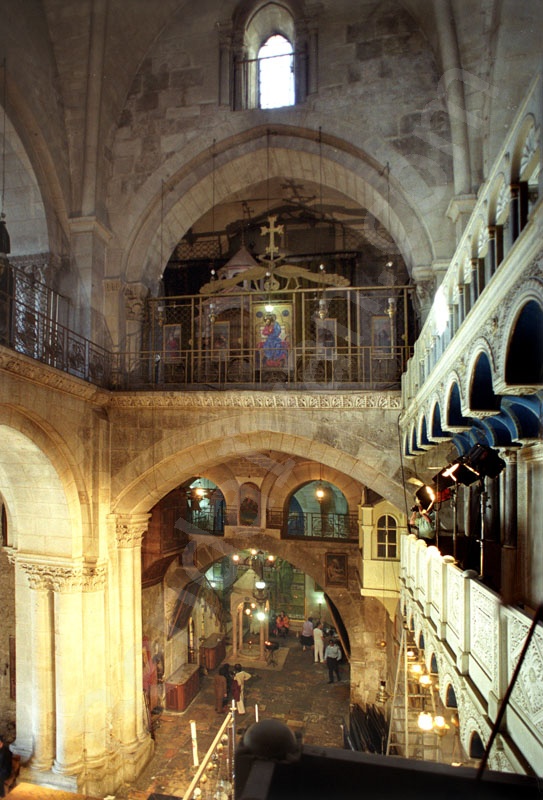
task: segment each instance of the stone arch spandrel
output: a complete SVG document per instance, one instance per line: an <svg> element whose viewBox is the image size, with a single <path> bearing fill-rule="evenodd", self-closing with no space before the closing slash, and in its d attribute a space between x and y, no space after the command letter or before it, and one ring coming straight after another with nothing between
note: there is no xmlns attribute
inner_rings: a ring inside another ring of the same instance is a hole
<svg viewBox="0 0 543 800"><path fill-rule="evenodd" d="M146 281L150 286L159 279L169 254L190 227L215 204L220 204L237 192L247 191L249 175L252 184L264 183L270 178L287 176L295 180L321 182L328 188L340 192L357 203L388 228L410 271L415 267L427 266L434 261L433 249L423 218L412 205L399 184L393 180L390 193L382 174L382 165L376 163L361 149L354 148L339 137L324 137L321 158L314 130L290 126L275 126L272 141L268 147L267 127L256 127L211 146L206 150L177 153L162 183L160 173L151 176L131 202L119 205L111 211L112 228L127 257L124 269L127 281ZM125 235L127 218L134 220L128 240Z"/></svg>
<svg viewBox="0 0 543 800"><path fill-rule="evenodd" d="M83 481L77 466L69 456L63 442L53 430L46 430L43 421L38 422L12 408L0 405L0 426L2 445L0 452L0 490L6 501L13 545L17 550L30 554L63 558L80 558L89 552L88 543L84 543L84 532L88 530L90 505L83 487Z"/></svg>
<svg viewBox="0 0 543 800"><path fill-rule="evenodd" d="M321 462L367 486L399 507L403 504L403 488L397 476L400 467L397 443L394 438L396 427L396 413L391 411L384 418L381 409L374 415L356 414L340 423L340 416L328 415L326 421L318 413L305 408L302 418L290 409L268 409L236 414L229 410L226 416L187 425L185 417L180 417L179 430L173 430L170 419L167 429L159 412L154 418L154 441L144 448L127 449L127 434L119 417L114 427L113 460L123 458L123 463L112 477L112 509L118 513L141 513L147 511L162 497L191 475L221 464L234 457L253 452L273 450L305 458L319 440L322 446ZM386 440L378 446L372 442L372 433L377 429L390 432L390 441L387 446ZM148 426L149 420L142 420L142 425ZM137 440L132 430L131 439Z"/></svg>
<svg viewBox="0 0 543 800"><path fill-rule="evenodd" d="M355 511L360 501L362 488L360 483L347 474L336 469L325 468L321 469L320 462L315 462L297 465L284 473L285 475L273 476L276 480L270 479L271 484L267 502L269 508L281 508L286 500L302 485L311 481L325 480L338 488L346 498L350 511ZM267 479L263 484L263 494L267 486Z"/></svg>

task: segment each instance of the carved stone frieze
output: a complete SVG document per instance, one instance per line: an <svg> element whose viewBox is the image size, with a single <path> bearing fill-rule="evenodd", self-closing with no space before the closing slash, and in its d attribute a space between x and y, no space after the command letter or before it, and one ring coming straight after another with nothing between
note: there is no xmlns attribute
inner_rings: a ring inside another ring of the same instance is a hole
<svg viewBox="0 0 543 800"><path fill-rule="evenodd" d="M449 580L447 584L447 595L448 623L458 636L461 632L461 620L460 616L462 605L462 596L461 592L462 580L461 576L451 572Z"/></svg>
<svg viewBox="0 0 543 800"><path fill-rule="evenodd" d="M481 229L479 233L478 241L477 246L477 252L479 257L483 257L486 251L488 245L489 239L489 233L488 228L485 224Z"/></svg>
<svg viewBox="0 0 543 800"><path fill-rule="evenodd" d="M111 405L115 407L194 408L230 408L253 409L283 408L306 409L384 409L397 410L401 409L401 392L382 392L323 393L311 392L304 393L290 392L237 392L232 392L142 393L115 395L111 396Z"/></svg>
<svg viewBox="0 0 543 800"><path fill-rule="evenodd" d="M543 636L539 630L534 636L518 675L511 699L512 705L519 708L522 716L533 720L541 725L543 721ZM528 633L529 623L516 618L511 618L508 627L508 646L511 658L512 670L517 663Z"/></svg>
<svg viewBox="0 0 543 800"><path fill-rule="evenodd" d="M90 566L82 565L68 565L34 562L25 561L17 559L20 566L26 574L31 588L37 590L50 590L61 593L69 593L81 591L95 591L105 586L107 572L105 565Z"/></svg>
<svg viewBox="0 0 543 800"><path fill-rule="evenodd" d="M134 284L125 285L123 292L125 299L125 308L127 319L131 320L144 321L146 314L146 302L149 292L148 288L141 283Z"/></svg>
<svg viewBox="0 0 543 800"><path fill-rule="evenodd" d="M499 223L503 223L508 213L511 199L511 191L509 186L504 180L500 188L497 200L496 209L496 221Z"/></svg>
<svg viewBox="0 0 543 800"><path fill-rule="evenodd" d="M493 684L496 679L496 661L497 641L496 618L496 603L492 601L487 592L482 590L478 584L473 583L471 587L472 594L471 598L470 621L471 634L470 638L472 654L488 675Z"/></svg>
<svg viewBox="0 0 543 800"><path fill-rule="evenodd" d="M80 379L33 360L29 357L0 346L0 369L36 384L42 385L79 398L90 401L95 404L104 405L107 401L109 393Z"/></svg>
<svg viewBox="0 0 543 800"><path fill-rule="evenodd" d="M533 125L530 129L525 140L521 156L520 173L522 177L529 166L535 156L536 156L540 141L540 127Z"/></svg>

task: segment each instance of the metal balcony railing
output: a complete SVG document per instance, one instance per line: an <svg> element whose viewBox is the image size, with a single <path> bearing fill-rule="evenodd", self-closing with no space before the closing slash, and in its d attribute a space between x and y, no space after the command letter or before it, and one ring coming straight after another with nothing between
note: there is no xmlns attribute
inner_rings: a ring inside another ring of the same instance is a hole
<svg viewBox="0 0 543 800"><path fill-rule="evenodd" d="M104 388L123 391L246 388L351 388L373 390L400 389L401 377L411 356L414 326L409 287L370 287L323 290L281 290L274 299L274 331L266 322L266 303L259 292L237 294L149 299L146 325L142 333L142 345L129 352L113 352L76 333L67 324L69 306L65 299L11 267L3 266L0 282L0 344L50 366Z"/></svg>
<svg viewBox="0 0 543 800"><path fill-rule="evenodd" d="M281 510L269 509L267 516L267 527L280 529L284 538L338 539L358 541L359 533L357 514L353 513L342 514L336 513L304 512L295 512L285 515Z"/></svg>
<svg viewBox="0 0 543 800"><path fill-rule="evenodd" d="M60 321L68 316L67 301L44 285L28 277L18 270L0 266L0 344L40 362L99 386L111 387L113 361L111 353L70 329Z"/></svg>

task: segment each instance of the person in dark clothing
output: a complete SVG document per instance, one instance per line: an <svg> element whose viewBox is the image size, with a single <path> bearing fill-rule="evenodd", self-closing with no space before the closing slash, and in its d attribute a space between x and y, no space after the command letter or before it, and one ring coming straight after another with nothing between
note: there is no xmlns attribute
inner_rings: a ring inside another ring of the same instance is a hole
<svg viewBox="0 0 543 800"><path fill-rule="evenodd" d="M0 737L0 797L5 797L4 782L10 777L12 770L12 753L8 746L4 741L2 737Z"/></svg>
<svg viewBox="0 0 543 800"><path fill-rule="evenodd" d="M226 683L226 704L232 697L232 669L229 663L224 663L219 669L219 675L224 676Z"/></svg>
<svg viewBox="0 0 543 800"><path fill-rule="evenodd" d="M329 679L328 683L334 683L334 675L336 676L338 683L340 680L339 663L342 657L342 652L336 640L331 640L326 649L324 655L328 669Z"/></svg>

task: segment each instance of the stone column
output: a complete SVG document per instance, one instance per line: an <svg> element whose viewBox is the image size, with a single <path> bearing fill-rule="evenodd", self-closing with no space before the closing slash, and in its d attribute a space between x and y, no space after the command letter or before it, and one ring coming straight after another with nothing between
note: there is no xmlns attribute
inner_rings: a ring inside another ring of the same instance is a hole
<svg viewBox="0 0 543 800"><path fill-rule="evenodd" d="M511 198L510 205L510 226L511 224L510 241L511 245L515 242L519 235L520 231L520 188L518 184L512 184L510 187L510 194Z"/></svg>
<svg viewBox="0 0 543 800"><path fill-rule="evenodd" d="M108 709L107 687L108 681L106 642L105 596L106 570L105 565L85 569L83 577L83 645L85 720L85 744L86 766L88 771L95 774L98 767L105 765L109 731L107 729Z"/></svg>
<svg viewBox="0 0 543 800"><path fill-rule="evenodd" d="M316 25L311 24L309 28L308 35L307 64L307 90L309 95L315 94L318 90L318 33Z"/></svg>
<svg viewBox="0 0 543 800"><path fill-rule="evenodd" d="M232 31L230 22L216 22L219 35L219 104L225 106L230 106L232 102L232 97L231 82L233 78L231 74L231 63L232 59L231 50Z"/></svg>
<svg viewBox="0 0 543 800"><path fill-rule="evenodd" d="M501 454L507 464L501 475L503 493L502 530L501 534L502 548L502 572L501 591L505 604L512 604L518 601L518 596L516 580L516 575L518 507L517 490L517 473L518 469L517 450L508 448Z"/></svg>
<svg viewBox="0 0 543 800"><path fill-rule="evenodd" d="M456 329L458 329L464 320L466 315L465 302L465 294L464 285L460 285L458 288L458 293L457 316L457 322Z"/></svg>
<svg viewBox="0 0 543 800"><path fill-rule="evenodd" d="M455 195L467 195L471 192L470 145L464 87L466 78L463 72L459 49L454 10L451 0L437 0L433 5L443 71L440 88L446 100L451 130L454 187Z"/></svg>
<svg viewBox="0 0 543 800"><path fill-rule="evenodd" d="M469 302L470 308L474 305L479 295L479 266L480 258L471 258L471 270L470 293L470 298Z"/></svg>
<svg viewBox="0 0 543 800"><path fill-rule="evenodd" d="M108 341L104 340L103 310L103 280L105 276L106 256L107 246L112 234L96 217L88 217L70 218L70 245L73 258L77 266L79 280L76 312L77 316L73 326L78 328L85 337L91 339L94 343L107 347Z"/></svg>
<svg viewBox="0 0 543 800"><path fill-rule="evenodd" d="M32 767L43 772L51 769L55 755L55 706L54 673L53 610L53 602L48 568L22 563L21 567L27 574L30 587L32 657L31 676L31 692L32 734L33 740Z"/></svg>
<svg viewBox="0 0 543 800"><path fill-rule="evenodd" d="M84 670L83 666L82 597L83 571L81 567L59 567L53 568L51 579L54 590L55 671L56 733L56 747L54 771L65 774L72 775L82 770L84 753L84 726L83 699Z"/></svg>
<svg viewBox="0 0 543 800"><path fill-rule="evenodd" d="M146 305L150 290L142 283L131 283L123 287L125 328L121 349L124 353L125 361L122 368L125 373L137 372L143 367L145 375L151 376L152 364L142 364L143 334L143 327L146 315Z"/></svg>
<svg viewBox="0 0 543 800"><path fill-rule="evenodd" d="M116 527L116 534L118 553L119 640L119 655L121 660L120 681L120 721L119 733L122 745L131 746L145 736L143 721L144 716L143 703L141 595L141 540L148 527L149 514L118 517Z"/></svg>

